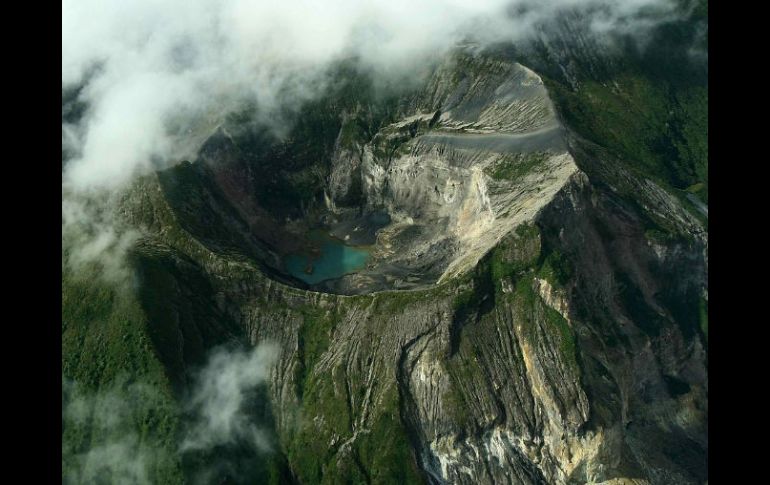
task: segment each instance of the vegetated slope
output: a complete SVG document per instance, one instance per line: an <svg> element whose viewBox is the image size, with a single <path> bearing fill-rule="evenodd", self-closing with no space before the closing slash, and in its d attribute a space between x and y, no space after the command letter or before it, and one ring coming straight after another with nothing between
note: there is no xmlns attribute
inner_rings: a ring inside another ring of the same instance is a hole
<svg viewBox="0 0 770 485"><path fill-rule="evenodd" d="M589 18L562 18L547 28L548 34L522 49L528 64L543 76L566 124L582 136L606 148L621 159L627 167L663 185L678 197L689 192L708 202L708 21L707 1L680 1L680 16L663 22L641 39L623 37L606 39L589 34Z"/></svg>
<svg viewBox="0 0 770 485"><path fill-rule="evenodd" d="M646 112L670 105L700 87L689 79L675 88L643 70L643 64L627 61L640 70L628 79L620 68L591 84L592 71L576 69L577 88L566 79L546 78L569 133L565 140L578 169L531 222L515 226L470 269L431 288L348 296L311 292L270 272L260 261L265 245L250 238L249 221L200 164L185 164L144 179L125 195L121 206L130 223L145 230L142 239L132 249L130 267L138 282L127 290L107 290L101 282L65 272L63 279L63 376L94 393L132 382L148 383L157 393L135 409L135 421L101 429L96 420L64 421L65 475L91 473L79 460L117 434L135 436L123 447L141 458L154 449L157 462L140 470L156 483L193 482L212 469L220 480L316 483L583 483L627 479L645 483L703 483L707 478L707 219L674 189L706 182L696 167L707 167L704 151L684 152L696 146L704 113L681 108L679 130L689 132L676 159L667 159L657 147L654 136L676 145L678 132L657 131L667 122ZM212 347L223 342L257 343L270 340L280 348L257 420L273 434L274 452L268 455L246 447L212 450L207 459L176 454L185 425L184 396L194 372ZM399 116L397 108L380 108L389 116L361 123L351 128L347 109L340 109L327 134L288 139L327 147L305 159L289 150L268 158L304 160L296 170L280 169L276 177L262 182L291 195L279 200L285 213L302 213L324 195L299 189L325 187L336 167L322 164L334 153L334 139L362 136L368 141ZM362 189L347 181L338 185L337 202L354 206L362 201ZM486 172L489 179L514 177L527 165L496 166ZM328 112L311 110L298 130L309 130ZM125 471L104 465L105 481ZM68 410L76 399L68 394L64 400Z"/></svg>

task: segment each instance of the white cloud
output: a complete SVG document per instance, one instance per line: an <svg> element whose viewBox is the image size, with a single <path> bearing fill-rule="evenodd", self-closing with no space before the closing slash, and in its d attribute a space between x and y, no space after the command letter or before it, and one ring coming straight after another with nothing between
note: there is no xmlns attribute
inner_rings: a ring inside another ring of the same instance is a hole
<svg viewBox="0 0 770 485"><path fill-rule="evenodd" d="M69 464L64 471L64 483L91 483L100 478L118 484L150 484L160 464L168 466L176 460L172 455L198 451L209 452L219 446L236 445L250 445L256 452L263 453L274 451L265 431L255 422L249 408L257 386L265 382L278 354L278 347L264 341L254 348L242 350L228 350L221 348L214 350L195 380L188 397L181 400L180 405L187 413L184 438L178 445L165 442L165 435L155 435L157 428L140 433L136 426L148 415L176 412L157 387L140 382L129 383L127 375L122 375L96 392L88 392L80 384L63 377L62 420L70 435L63 443L63 456ZM86 429L93 438L84 449L72 448L80 445L76 437ZM205 467L197 471L201 473L215 472L216 464L209 470ZM207 483L200 477L196 477L196 483ZM217 465L227 466L226 460Z"/></svg>
<svg viewBox="0 0 770 485"><path fill-rule="evenodd" d="M586 13L593 31L641 32L652 23L638 18L638 13L657 8L660 19L671 13L675 0L288 0L281 1L253 0L62 0L62 89L80 87L78 101L87 107L78 121L68 117L62 121L63 191L71 200L63 200L62 231L78 240L68 263L80 264L104 258L108 274L117 274L125 250L139 234L116 227L108 206L113 196L138 176L195 156L199 147L229 112L249 106L280 135L287 132L289 121L284 113L296 113L303 103L321 94L326 84L326 70L337 60L354 58L383 85L403 85L417 80L435 60L462 41L472 41L481 46L503 41L517 41L532 35L538 26L556 19L560 10L575 9ZM71 209L89 199L90 207L76 215Z"/></svg>
<svg viewBox="0 0 770 485"><path fill-rule="evenodd" d="M244 441L262 451L269 451L271 447L263 431L252 422L247 413L247 397L256 387L267 379L270 367L276 360L278 351L277 347L268 343L262 343L249 351L228 351L221 349L214 352L196 380L188 405L194 417L193 424L181 447L182 451L211 449L221 445L235 444Z"/></svg>
<svg viewBox="0 0 770 485"><path fill-rule="evenodd" d="M112 209L114 205L108 197L101 197L91 194L87 197L68 193L62 197L62 219L63 263L67 268L77 274L95 263L98 275L110 283L125 282L129 275L125 263L125 253L140 236L139 232L135 229L116 223Z"/></svg>
<svg viewBox="0 0 770 485"><path fill-rule="evenodd" d="M483 43L515 39L528 34L533 26L554 16L558 9L601 5L605 8L593 15L596 28L607 29L651 6L665 9L671 6L671 0L398 0L367 1L357 0L312 1L208 0L62 0L62 85L66 86L86 82L82 97L90 107L80 126L79 146L65 173L65 183L74 188L116 188L136 175L192 155L196 129L248 100L255 101L263 112L272 112L287 104L296 104L317 94L322 84L322 72L334 59L360 55L363 64L382 74L412 72L414 67L452 47L458 41L469 38Z"/></svg>
<svg viewBox="0 0 770 485"><path fill-rule="evenodd" d="M63 458L67 459L69 464L63 471L63 484L107 482L122 485L148 485L152 483L150 471L167 458L169 450L161 447L155 436L139 436L135 425L145 412L162 407L162 400L157 390L150 386L138 383L128 384L125 376L121 376L99 392L88 392L77 383L63 377L62 417L65 429L80 429L69 437L69 441L63 441ZM79 445L77 434L87 429L91 439L86 449L71 448Z"/></svg>

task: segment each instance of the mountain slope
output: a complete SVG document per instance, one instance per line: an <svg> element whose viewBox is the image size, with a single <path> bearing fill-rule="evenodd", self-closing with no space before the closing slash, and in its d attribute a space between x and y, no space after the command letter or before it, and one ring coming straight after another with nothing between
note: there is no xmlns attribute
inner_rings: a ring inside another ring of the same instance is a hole
<svg viewBox="0 0 770 485"><path fill-rule="evenodd" d="M142 231L127 265L136 284L119 299L95 279L79 279L65 268L62 317L64 377L103 392L121 372L161 389L162 404L137 413L142 423L163 408L162 426L152 424L132 442L135 449L165 449L170 462L141 470L152 483L195 482L210 473L226 482L251 483L256 475L277 482L322 483L615 483L704 483L707 474L707 218L678 190L702 182L707 198L706 155L700 148L703 95L680 102L701 87L685 87L669 97L657 83L594 68L610 78L594 83L583 70L562 79L544 79L499 53L465 53L437 67L422 89L393 98L377 98L359 87L354 77L309 109L286 139L237 132L237 119L212 135L196 160L144 178L123 195L118 212L125 223ZM270 341L279 349L253 418L271 435L272 453L240 444L174 459L186 427L185 400L207 355L217 344L256 345ZM343 234L369 214L385 210L391 217L376 239L381 251L367 271L313 289L282 271L281 258L298 235L321 222ZM90 445L80 437L97 428L87 423L80 427L65 425L65 473L85 470L76 460ZM655 142L637 133L655 133L680 149L670 168ZM661 131L669 103L680 103L678 132ZM516 138L541 133L544 126L558 128L554 137ZM451 219L459 211L471 214L463 220Z"/></svg>

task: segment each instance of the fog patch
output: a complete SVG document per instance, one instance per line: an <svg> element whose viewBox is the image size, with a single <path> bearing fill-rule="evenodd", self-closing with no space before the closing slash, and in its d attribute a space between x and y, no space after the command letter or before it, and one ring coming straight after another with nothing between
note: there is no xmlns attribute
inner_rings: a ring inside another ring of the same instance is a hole
<svg viewBox="0 0 770 485"><path fill-rule="evenodd" d="M212 352L206 364L197 374L188 393L178 401L154 385L134 381L126 375L121 375L97 391L89 391L77 382L63 377L62 414L63 484L91 483L144 484L159 483L159 477L181 476L183 457L190 452L194 458L191 464L194 483L207 483L206 479L225 476L248 478L242 475L275 451L270 432L273 423L257 419L253 407L267 404L257 399L269 399L256 393L257 388L268 380L270 368L277 358L278 348L270 343L262 343L251 349L227 349L221 346ZM205 458L205 463L197 462L200 457Z"/></svg>
<svg viewBox="0 0 770 485"><path fill-rule="evenodd" d="M374 70L378 77L413 78L419 67L445 54L460 42L471 41L484 45L523 40L562 13L574 11L589 18L591 29L601 36L610 32L637 34L678 12L674 0L428 0L417 2L406 0L372 1L338 0L321 3L309 0L270 2L227 0L221 2L171 0L162 2L145 0L126 2L95 0L65 0L62 6L62 87L79 86L77 100L88 107L75 127L70 119L62 137L71 155L64 177L74 188L121 187L137 176L189 157L200 138L213 129L226 113L252 102L261 117L276 126L277 114L295 109L323 92L328 68L341 59L356 58L361 68Z"/></svg>
<svg viewBox="0 0 770 485"><path fill-rule="evenodd" d="M141 433L141 424L147 416L168 410L168 405L156 388L145 384L129 383L127 377L123 376L115 380L108 388L93 392L88 391L76 382L63 378L62 420L63 428L63 477L63 483L69 484L92 483L112 483L121 485L158 483L153 478L159 467L173 466L172 450L165 447L155 428Z"/></svg>
<svg viewBox="0 0 770 485"><path fill-rule="evenodd" d="M272 451L272 446L263 429L253 422L248 413L248 405L249 399L256 387L267 380L270 368L276 360L279 349L272 343L262 343L250 350L227 350L223 348L216 349L211 355L206 365L197 376L190 398L186 404L187 410L193 415L192 424L181 446L181 452L205 450L227 445L247 444L262 452Z"/></svg>
<svg viewBox="0 0 770 485"><path fill-rule="evenodd" d="M62 258L63 270L75 275L88 274L95 274L104 279L106 283L123 283L129 280L130 274L125 255L141 235L140 229L127 226L123 221L119 221L114 209L117 205L114 200L114 196L106 193L75 194L65 193L62 200Z"/></svg>

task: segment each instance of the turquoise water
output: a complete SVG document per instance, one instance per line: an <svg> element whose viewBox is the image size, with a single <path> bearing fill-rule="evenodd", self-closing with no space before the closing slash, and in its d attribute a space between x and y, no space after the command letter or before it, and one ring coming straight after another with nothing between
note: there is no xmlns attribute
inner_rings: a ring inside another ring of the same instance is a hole
<svg viewBox="0 0 770 485"><path fill-rule="evenodd" d="M286 257L284 263L288 273L309 284L314 284L332 278L336 278L363 268L369 257L369 250L348 246L338 240L328 237L312 237L320 243L320 257L312 258L306 254L293 254ZM313 270L311 274L306 273L306 269L311 262Z"/></svg>

